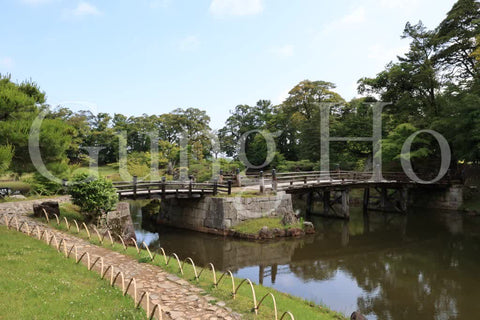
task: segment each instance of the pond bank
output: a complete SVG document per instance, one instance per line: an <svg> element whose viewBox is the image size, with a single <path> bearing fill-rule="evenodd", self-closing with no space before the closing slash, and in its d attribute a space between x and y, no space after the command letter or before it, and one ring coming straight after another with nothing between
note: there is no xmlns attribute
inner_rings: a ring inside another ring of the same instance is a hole
<svg viewBox="0 0 480 320"><path fill-rule="evenodd" d="M162 268L174 278L178 276L184 278L177 281L182 281L208 293L204 296L213 307L206 309L214 309L216 318L223 319L217 315L218 308L228 310L228 307L242 314L244 319L270 319L273 314L271 301L264 301L261 312L256 316L251 311L252 296L247 283L237 292L235 300L231 300L232 288L227 274L223 282L219 280L223 278L221 272L216 271L216 276L219 281L218 288L212 287L211 280L212 276L211 270L205 269L201 278L195 280L194 267L187 261L181 263L169 258L166 265L161 254L156 254L152 248L154 255L152 260L149 252L140 248L138 253L134 247L128 247L124 250L121 244L115 243L110 244L107 237L104 242L95 240L96 236L92 229L91 240L83 228L78 234L74 227L69 230L61 217L59 226L51 219L50 225L42 227L59 229L58 239L65 238L68 243L76 241L69 238L74 237L86 244L111 252L106 254L113 257L113 261L123 261L121 256L132 258L146 267L155 269ZM291 310L298 319L345 319L342 315L331 311L326 308L321 308L298 298L260 286L254 285L258 300L267 292L274 292L279 309ZM149 285L157 285L162 287L164 283L157 280L150 280ZM182 319L181 314L170 313L170 319ZM234 278L236 285L242 284L242 279ZM20 220L30 218L20 215L14 215ZM188 318L195 319L201 317L195 316L184 316ZM234 317L224 317L224 319L237 319ZM170 304L166 302L167 312ZM39 223L35 220L29 220L33 223ZM185 299L184 294L178 299ZM166 295L167 302L172 302ZM163 303L163 296L159 296ZM151 299L156 299L152 294ZM197 270L201 269L197 264ZM203 263L199 265L208 266ZM230 316L235 315L234 311ZM8 215L11 219L13 215Z"/></svg>

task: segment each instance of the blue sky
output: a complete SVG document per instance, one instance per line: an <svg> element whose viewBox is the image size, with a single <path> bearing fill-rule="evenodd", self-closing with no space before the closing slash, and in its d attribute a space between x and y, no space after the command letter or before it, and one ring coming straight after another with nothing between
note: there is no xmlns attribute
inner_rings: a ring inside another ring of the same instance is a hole
<svg viewBox="0 0 480 320"><path fill-rule="evenodd" d="M75 110L90 109L96 112L121 113L128 115L167 113L177 107L196 107L207 111L212 119L212 128L220 128L232 109L238 104L254 104L260 99L269 99L276 104L281 102L293 86L304 79L331 81L337 85L337 90L347 101L356 95L356 81L363 76L373 76L383 69L384 65L408 48L408 41L399 39L405 23L421 20L430 28L437 26L455 1L441 0L344 0L332 1L310 0L122 0L115 1L18 0L0 0L0 74L11 73L14 80L33 79L47 93L49 105L65 104Z"/></svg>

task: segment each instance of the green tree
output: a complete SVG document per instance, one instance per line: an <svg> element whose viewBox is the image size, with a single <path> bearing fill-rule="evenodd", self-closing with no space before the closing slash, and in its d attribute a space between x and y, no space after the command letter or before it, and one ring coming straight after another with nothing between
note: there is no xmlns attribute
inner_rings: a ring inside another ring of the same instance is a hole
<svg viewBox="0 0 480 320"><path fill-rule="evenodd" d="M107 213L115 208L118 201L118 196L112 182L101 177L90 176L84 173L74 176L68 188L68 192L72 198L72 202L80 207L81 211L91 218L96 220L97 224L99 223L101 218L105 218Z"/></svg>
<svg viewBox="0 0 480 320"><path fill-rule="evenodd" d="M404 143L411 134L412 134L419 130L411 124L407 123L398 125L393 131L391 131L385 139L382 139L382 146L380 151L382 154L382 159L386 168L398 170L401 169L400 160L401 158L408 159L413 162L415 168L415 164L414 160L421 160L426 158L435 150L430 147L430 141L421 135L417 136L413 142L411 152L407 154L401 153L402 147Z"/></svg>
<svg viewBox="0 0 480 320"><path fill-rule="evenodd" d="M14 153L13 147L10 145L6 145L4 146L0 146L0 174L4 173L9 169Z"/></svg>
<svg viewBox="0 0 480 320"><path fill-rule="evenodd" d="M0 76L0 119L0 145L8 145L12 146L14 150L11 167L15 172L20 173L32 171L34 168L30 158L28 144L31 125L41 110L45 110L49 107L41 104L45 102L45 93L41 91L35 83L31 82L26 82L19 84L14 83L10 81L10 77L4 77ZM68 124L58 119L50 119L48 118L43 121L40 131L40 138L39 145L41 154L45 163L58 162L66 161L66 151L70 146L73 130Z"/></svg>
<svg viewBox="0 0 480 320"><path fill-rule="evenodd" d="M231 116L227 120L225 126L219 130L219 137L222 151L228 156L238 158L240 150L241 137L248 133L245 140L245 155L253 165L261 165L266 160L267 147L266 142L260 132L265 131L273 133L277 130L272 126L274 116L276 109L269 100L259 100L255 106L243 105L237 105L234 111L231 112Z"/></svg>
<svg viewBox="0 0 480 320"><path fill-rule="evenodd" d="M36 84L32 82L25 82L18 84L12 82L10 75L4 76L0 74L0 121L6 121L14 119L25 113L37 112L39 106L45 102L45 93L40 91L40 90Z"/></svg>
<svg viewBox="0 0 480 320"><path fill-rule="evenodd" d="M287 160L293 160L306 159L316 162L320 161L320 104L328 104L330 107L330 128L334 127L337 120L346 104L345 100L337 93L334 91L335 87L334 83L323 81L316 81L304 80L298 84L289 92L289 96L281 106L281 115L277 118L281 121L283 128L282 133L278 139L280 152L284 154Z"/></svg>
<svg viewBox="0 0 480 320"><path fill-rule="evenodd" d="M442 67L443 71L451 81L463 81L474 78L480 77L480 65L476 59L475 54L479 49L479 43L476 39L480 33L480 3L475 0L458 0L447 14L447 16L436 29L435 39L435 43L438 48L435 58Z"/></svg>

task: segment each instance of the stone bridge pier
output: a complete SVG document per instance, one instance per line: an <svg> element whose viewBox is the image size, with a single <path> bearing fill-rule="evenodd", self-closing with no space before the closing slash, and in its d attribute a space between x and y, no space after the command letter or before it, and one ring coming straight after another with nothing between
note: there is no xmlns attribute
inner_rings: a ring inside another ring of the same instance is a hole
<svg viewBox="0 0 480 320"><path fill-rule="evenodd" d="M157 221L158 223L188 229L205 232L224 233L231 227L236 225L245 220L271 216L282 216L289 212L293 212L291 195L284 192L278 192L274 195L256 196L241 197L243 196L207 196L200 198L167 198L162 200Z"/></svg>

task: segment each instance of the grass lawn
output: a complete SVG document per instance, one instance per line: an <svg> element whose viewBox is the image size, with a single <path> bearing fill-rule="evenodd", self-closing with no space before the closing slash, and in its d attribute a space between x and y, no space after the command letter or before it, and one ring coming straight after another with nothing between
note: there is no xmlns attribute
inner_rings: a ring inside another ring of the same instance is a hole
<svg viewBox="0 0 480 320"><path fill-rule="evenodd" d="M121 180L119 172L118 163L114 163L112 164L98 167L98 174L103 177L105 177L111 180L116 181ZM87 167L80 167L73 170L72 175L72 176L77 174L84 173L94 173Z"/></svg>
<svg viewBox="0 0 480 320"><path fill-rule="evenodd" d="M8 197L4 198L0 198L0 203L13 202L18 202L31 200L50 199L56 196L48 196L34 195L30 195L32 196L28 196L24 199L12 198Z"/></svg>
<svg viewBox="0 0 480 320"><path fill-rule="evenodd" d="M30 184L26 182L22 181L1 181L0 183L0 187L7 188L9 188L13 191L11 192L15 192L17 191L23 193L21 194L26 194L30 192L31 188Z"/></svg>
<svg viewBox="0 0 480 320"><path fill-rule="evenodd" d="M59 205L60 213L60 218L65 217L72 223L74 219L78 222L76 223L86 222L86 216L80 212L80 208L77 206L69 202L67 202Z"/></svg>
<svg viewBox="0 0 480 320"><path fill-rule="evenodd" d="M0 319L102 319L146 319L144 311L135 309L133 300L128 296L124 297L119 289L111 287L106 280L101 280L98 274L87 270L86 266L75 264L74 260L65 258L46 244L20 233L0 226Z"/></svg>
<svg viewBox="0 0 480 320"><path fill-rule="evenodd" d="M279 229L298 228L302 229L303 227L302 223L300 222L296 224L292 225L285 225L280 221L283 220L279 217L262 217L264 218L250 219L245 221L231 228L233 230L243 233L254 234L259 232L262 227L266 226L270 229L278 228Z"/></svg>

